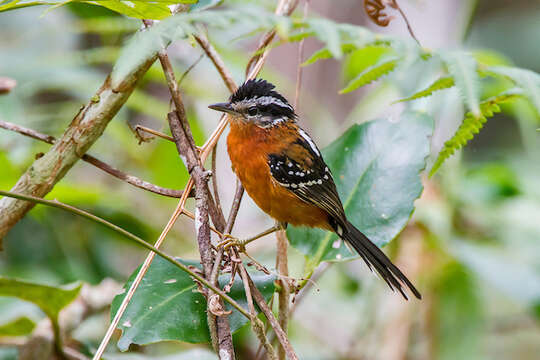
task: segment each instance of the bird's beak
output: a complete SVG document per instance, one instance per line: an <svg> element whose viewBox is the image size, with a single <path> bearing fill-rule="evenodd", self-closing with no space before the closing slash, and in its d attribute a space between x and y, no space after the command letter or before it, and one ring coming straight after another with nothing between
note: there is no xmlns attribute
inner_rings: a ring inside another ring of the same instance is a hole
<svg viewBox="0 0 540 360"><path fill-rule="evenodd" d="M216 110L222 112L228 113L232 113L234 111L231 106L230 103L216 103L208 106L211 109Z"/></svg>

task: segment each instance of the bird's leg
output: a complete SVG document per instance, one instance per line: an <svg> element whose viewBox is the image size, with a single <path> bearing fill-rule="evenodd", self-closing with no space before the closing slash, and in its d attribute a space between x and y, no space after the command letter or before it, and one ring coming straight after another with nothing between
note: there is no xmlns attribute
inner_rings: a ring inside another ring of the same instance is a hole
<svg viewBox="0 0 540 360"><path fill-rule="evenodd" d="M228 249L232 246L237 246L240 252L245 252L245 246L250 243L260 238L277 231L282 230L286 228L287 224L278 222L270 228L250 238L241 240L228 234L224 235L225 240L221 242L217 245L218 248L223 247L224 249Z"/></svg>

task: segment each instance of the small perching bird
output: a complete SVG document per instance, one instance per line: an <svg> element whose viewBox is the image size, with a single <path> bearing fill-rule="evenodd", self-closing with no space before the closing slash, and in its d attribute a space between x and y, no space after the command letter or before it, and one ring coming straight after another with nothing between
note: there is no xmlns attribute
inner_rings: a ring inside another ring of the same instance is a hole
<svg viewBox="0 0 540 360"><path fill-rule="evenodd" d="M261 209L280 223L320 228L332 231L352 246L367 264L370 269L374 268L392 289L396 289L407 299L402 285L406 285L417 298L421 298L420 293L401 271L391 262L385 254L351 223L347 219L333 179L331 171L324 161L318 148L309 135L297 125L294 109L282 95L273 90L275 86L264 80L248 80L231 96L229 102L210 105L209 108L227 113L230 126L230 131L227 141L228 150L233 169L249 195ZM273 228L249 240L234 242L241 245L278 229Z"/></svg>

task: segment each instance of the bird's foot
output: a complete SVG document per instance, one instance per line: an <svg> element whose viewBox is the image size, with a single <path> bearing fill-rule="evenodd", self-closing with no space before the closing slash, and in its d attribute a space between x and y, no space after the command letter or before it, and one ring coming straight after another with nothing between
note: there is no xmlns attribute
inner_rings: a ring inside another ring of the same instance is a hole
<svg viewBox="0 0 540 360"><path fill-rule="evenodd" d="M232 247L237 247L238 251L243 253L247 252L245 247L248 242L249 244L249 241L243 240L241 240L229 234L225 234L224 236L224 240L216 245L218 249L222 248L226 250Z"/></svg>

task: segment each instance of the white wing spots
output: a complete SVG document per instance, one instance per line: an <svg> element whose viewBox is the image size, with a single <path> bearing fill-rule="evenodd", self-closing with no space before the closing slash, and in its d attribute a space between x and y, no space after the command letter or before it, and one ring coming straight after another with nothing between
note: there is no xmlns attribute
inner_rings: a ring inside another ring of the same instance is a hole
<svg viewBox="0 0 540 360"><path fill-rule="evenodd" d="M313 141L305 131L301 129L299 129L299 132L302 137L307 141L314 153L318 156L320 156L320 154L314 142Z"/></svg>
<svg viewBox="0 0 540 360"><path fill-rule="evenodd" d="M288 173L289 175L293 175L295 173L293 171L289 171Z"/></svg>
<svg viewBox="0 0 540 360"><path fill-rule="evenodd" d="M288 167L293 167L293 163L292 162L288 162L287 166L288 164Z"/></svg>

